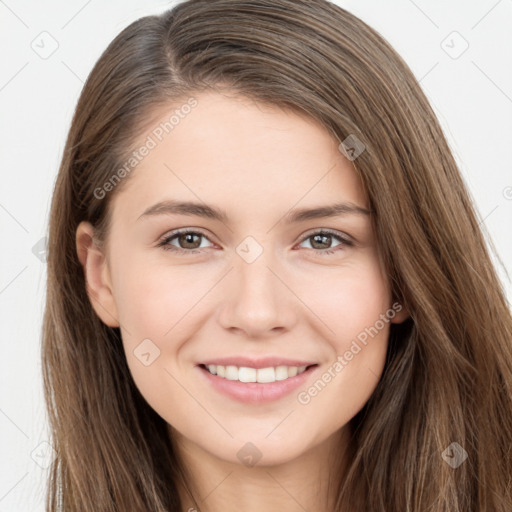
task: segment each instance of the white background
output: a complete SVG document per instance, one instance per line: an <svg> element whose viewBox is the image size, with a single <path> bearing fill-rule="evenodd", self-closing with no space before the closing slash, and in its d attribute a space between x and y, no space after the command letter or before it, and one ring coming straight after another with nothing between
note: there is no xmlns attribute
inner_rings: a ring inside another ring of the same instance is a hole
<svg viewBox="0 0 512 512"><path fill-rule="evenodd" d="M0 71L0 133L1 155L0 220L2 245L0 270L1 352L0 363L0 512L42 512L45 492L44 472L36 461L43 464L51 452L43 442L47 440L40 368L40 333L45 291L45 264L31 250L46 233L51 194L74 108L84 82L98 57L108 44L124 27L141 16L158 13L173 5L170 1L144 0L112 1L86 0L36 2L0 0L0 37L3 50ZM512 0L414 0L394 0L385 2L376 0L341 0L336 2L364 20L387 38L411 67L439 118L481 216L481 225L493 241L506 269L512 274L511 222L512 218L512 30ZM31 46L41 45L42 31L48 32L58 43L58 49L46 59L41 58ZM503 267L497 267L510 301L512 297L512 287ZM470 45L458 58L452 58L464 42L452 31L457 31Z"/></svg>

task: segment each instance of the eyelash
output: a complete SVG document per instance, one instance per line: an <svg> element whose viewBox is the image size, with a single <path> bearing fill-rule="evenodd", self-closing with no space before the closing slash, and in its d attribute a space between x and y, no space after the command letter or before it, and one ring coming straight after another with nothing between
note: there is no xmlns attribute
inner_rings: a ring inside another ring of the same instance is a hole
<svg viewBox="0 0 512 512"><path fill-rule="evenodd" d="M201 253L203 249L184 249L170 245L171 241L181 235L188 234L194 234L199 235L209 240L207 236L203 233L201 231L189 229L178 229L165 236L157 245L157 247L162 247L163 250L170 251L180 255ZM332 249L316 250L313 248L312 250L322 256L331 255L341 248L355 246L354 242L342 236L338 232L328 229L323 229L308 234L298 243L300 244L316 235L330 235L337 239L341 242L336 248Z"/></svg>

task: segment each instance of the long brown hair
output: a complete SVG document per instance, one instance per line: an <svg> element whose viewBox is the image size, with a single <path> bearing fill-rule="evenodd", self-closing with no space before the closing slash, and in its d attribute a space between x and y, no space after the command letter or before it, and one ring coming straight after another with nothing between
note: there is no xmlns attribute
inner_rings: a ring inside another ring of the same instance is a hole
<svg viewBox="0 0 512 512"><path fill-rule="evenodd" d="M141 18L124 29L105 50L87 79L72 121L54 191L49 228L47 292L42 351L44 387L55 457L48 480L47 510L72 512L121 511L179 511L181 506L177 490L186 475L164 422L147 404L134 385L124 356L119 329L103 325L91 306L75 244L75 232L80 221L87 220L97 228L98 242L107 238L110 202L130 177L126 177L103 198L95 191L114 176L130 156L136 136L159 105L182 101L208 89L234 91L252 99L304 113L321 122L341 142L352 134L366 147L353 162L370 200L373 226L394 297L411 312L407 322L392 325L385 368L374 394L352 421L353 434L346 478L332 476L338 493L336 510L381 511L511 512L512 508L512 319L502 286L492 265L475 209L436 117L408 66L378 33L349 12L325 0L187 0L160 15ZM454 468L442 456L455 441L468 453L467 461Z"/></svg>

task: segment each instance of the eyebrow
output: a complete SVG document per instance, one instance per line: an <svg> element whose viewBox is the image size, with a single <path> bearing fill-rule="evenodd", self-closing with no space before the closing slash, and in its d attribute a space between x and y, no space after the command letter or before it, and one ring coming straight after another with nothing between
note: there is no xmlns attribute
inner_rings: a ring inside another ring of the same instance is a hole
<svg viewBox="0 0 512 512"><path fill-rule="evenodd" d="M140 215L138 219L159 215L168 215L175 214L202 217L220 221L224 223L228 222L228 216L225 211L204 203L188 202L170 200L166 200L157 203L149 207ZM284 217L285 222L289 224L301 222L308 220L346 215L360 215L367 216L373 213L367 209L349 202L342 202L330 205L310 208L305 208L290 210Z"/></svg>

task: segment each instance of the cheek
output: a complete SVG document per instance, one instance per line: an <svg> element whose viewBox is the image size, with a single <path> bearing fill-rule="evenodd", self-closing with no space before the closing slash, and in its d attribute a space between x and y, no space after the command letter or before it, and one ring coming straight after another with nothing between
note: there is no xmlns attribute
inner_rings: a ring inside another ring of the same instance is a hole
<svg viewBox="0 0 512 512"><path fill-rule="evenodd" d="M324 279L319 279L314 283L308 283L304 290L304 294L308 296L314 310L323 321L326 327L326 337L344 340L355 336L362 330L373 325L390 306L390 300L388 288L377 263L373 257L368 262L363 261L353 265L340 268L339 272L330 274Z"/></svg>
<svg viewBox="0 0 512 512"><path fill-rule="evenodd" d="M174 267L153 263L146 259L131 256L118 263L113 280L120 322L122 327L122 339L128 366L136 386L152 408L164 417L168 413L169 396L173 396L177 417L186 416L186 411L178 409L183 406L192 407L190 397L179 383L182 379L179 361L179 353L193 335L194 331L198 324L198 315L207 297L205 295L215 282L210 270L210 284L206 275L201 278L196 268L183 265Z"/></svg>
<svg viewBox="0 0 512 512"><path fill-rule="evenodd" d="M117 272L113 277L116 302L121 325L125 327L128 337L133 337L132 343L138 343L145 338L164 340L168 345L170 337L187 337L186 328L200 312L204 315L210 301L219 299L219 295L214 290L223 272L208 265L188 265L164 266L161 260L152 263L145 255L132 255L119 261L115 267ZM376 258L371 255L366 255L355 262L327 272L310 273L311 279L304 279L304 272L293 286L316 317L322 319L326 339L335 339L340 350L344 348L344 344L366 328L372 326L389 307L388 291Z"/></svg>
<svg viewBox="0 0 512 512"><path fill-rule="evenodd" d="M160 262L153 264L150 259L141 257L123 260L118 266L114 281L114 288L121 322L125 321L127 329L131 323L134 330L144 330L161 335L171 328L204 294L207 287L203 280L198 278L197 271L185 266L167 267Z"/></svg>
<svg viewBox="0 0 512 512"><path fill-rule="evenodd" d="M390 321L386 314L391 305L387 283L384 279L376 258L369 258L366 262L362 261L357 265L342 268L337 274L330 273L329 279L317 281L317 285L311 289L309 297L314 311L322 321L321 327L323 336L329 345L332 363L339 361L343 368L340 372L333 372L340 376L336 379L337 386L352 382L365 388L367 377L370 385L375 384L376 378L382 371L386 355ZM365 396L371 390L361 390Z"/></svg>

